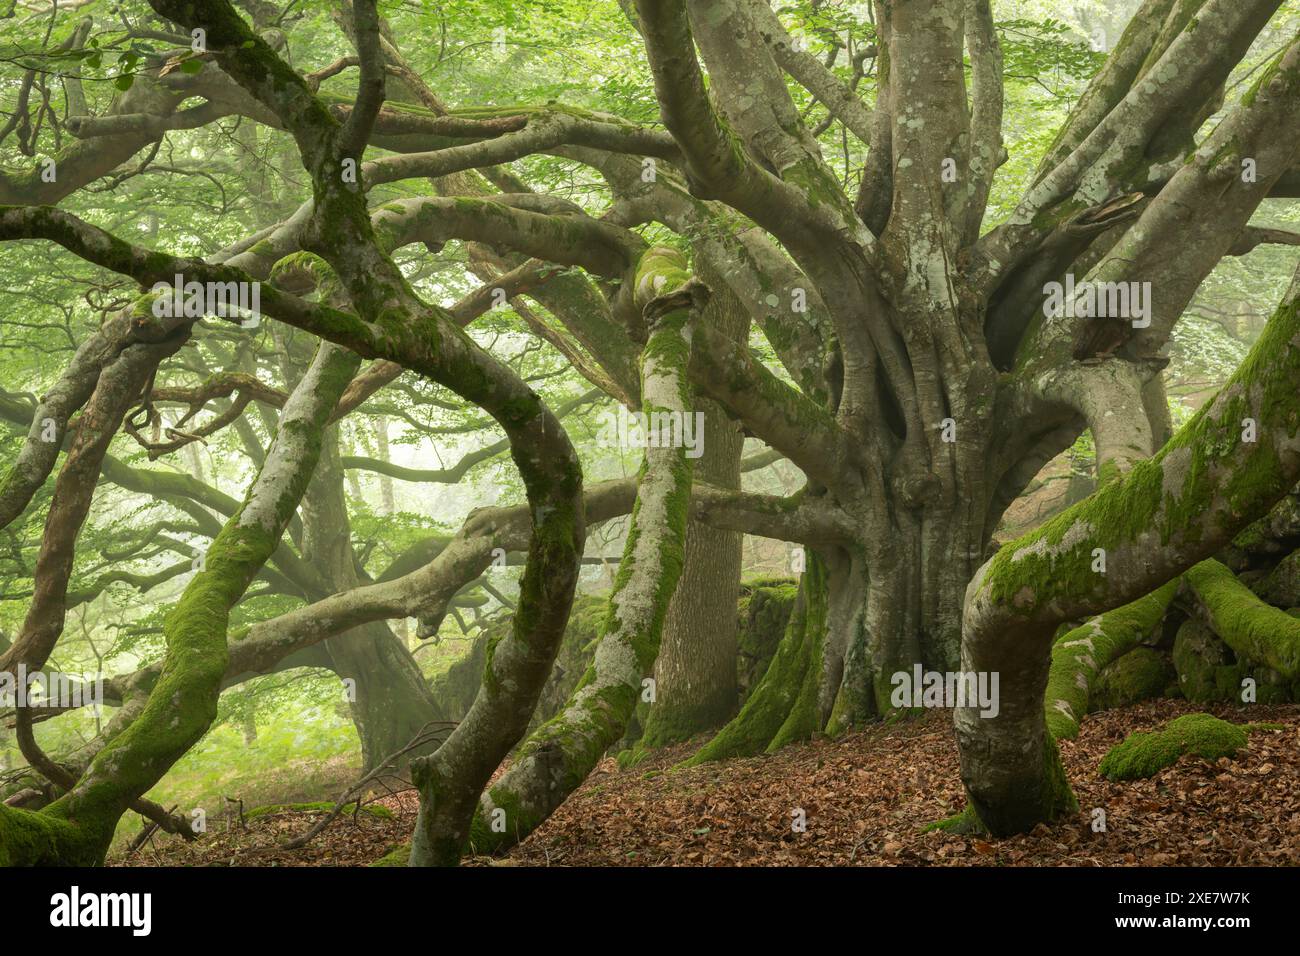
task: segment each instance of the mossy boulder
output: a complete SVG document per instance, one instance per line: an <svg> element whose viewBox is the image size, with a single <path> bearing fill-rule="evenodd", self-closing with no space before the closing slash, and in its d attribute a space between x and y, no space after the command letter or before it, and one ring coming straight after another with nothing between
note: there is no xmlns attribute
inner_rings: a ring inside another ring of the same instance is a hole
<svg viewBox="0 0 1300 956"><path fill-rule="evenodd" d="M1248 675L1256 680L1255 703L1272 705L1290 703L1300 699L1300 681L1288 682L1280 675L1273 671L1261 668L1253 671Z"/></svg>
<svg viewBox="0 0 1300 956"><path fill-rule="evenodd" d="M743 704L768 668L784 633L798 594L798 584L793 578L756 578L742 582L738 612L739 616L737 676L739 703Z"/></svg>
<svg viewBox="0 0 1300 956"><path fill-rule="evenodd" d="M1172 660L1168 655L1149 647L1139 646L1110 663L1099 674L1090 699L1090 710L1103 710L1126 706L1148 699L1165 696L1169 690L1177 690L1178 678Z"/></svg>
<svg viewBox="0 0 1300 956"><path fill-rule="evenodd" d="M1248 678L1255 680L1254 703L1279 704L1300 700L1300 680L1290 681L1272 669L1254 662L1241 660L1208 625L1198 619L1189 619L1181 625L1174 643L1172 658L1178 677L1178 688L1187 700L1198 703L1222 702L1243 703L1243 682Z"/></svg>
<svg viewBox="0 0 1300 956"><path fill-rule="evenodd" d="M1247 728L1203 713L1180 716L1159 731L1132 734L1108 752L1099 765L1099 773L1113 781L1145 779L1174 764L1185 754L1191 753L1210 761L1233 756L1247 745Z"/></svg>
<svg viewBox="0 0 1300 956"><path fill-rule="evenodd" d="M1178 679L1178 686L1185 698L1196 703L1240 701L1242 679L1247 675L1247 668L1237 662L1232 650L1206 625L1198 619L1190 618L1180 626L1175 639L1172 656Z"/></svg>

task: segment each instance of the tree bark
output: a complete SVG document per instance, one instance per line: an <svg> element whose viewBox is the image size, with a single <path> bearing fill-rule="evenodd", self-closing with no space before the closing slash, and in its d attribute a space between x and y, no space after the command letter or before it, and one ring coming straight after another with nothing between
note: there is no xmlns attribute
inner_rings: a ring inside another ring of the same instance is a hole
<svg viewBox="0 0 1300 956"><path fill-rule="evenodd" d="M721 726L736 712L737 611L743 535L692 519L687 526L683 573L668 608L655 673L655 694L640 743L644 747L664 746ZM702 398L695 405L703 415L703 456L695 463L695 479L723 489L739 489L744 436L740 427L716 403ZM699 318L730 338L739 339L748 331L749 315L742 305L706 267L699 273L715 292Z"/></svg>
<svg viewBox="0 0 1300 956"><path fill-rule="evenodd" d="M363 770L369 772L394 753L407 746L434 717L435 703L416 661L384 621L373 621L325 640L324 649L332 670L345 684L348 702L361 744ZM337 426L329 426L323 439L324 450L304 502L304 553L309 556L330 594L350 590L360 584L343 489L343 470L339 460ZM432 744L405 753L402 764L431 750Z"/></svg>

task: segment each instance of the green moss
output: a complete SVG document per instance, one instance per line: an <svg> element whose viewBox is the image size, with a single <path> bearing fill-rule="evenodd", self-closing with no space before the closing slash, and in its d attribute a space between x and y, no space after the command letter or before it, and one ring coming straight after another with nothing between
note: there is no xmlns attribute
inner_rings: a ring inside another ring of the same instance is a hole
<svg viewBox="0 0 1300 956"><path fill-rule="evenodd" d="M1177 580L1134 602L1090 620L1058 637L1051 651L1051 666L1045 698L1046 722L1055 739L1071 739L1077 736L1080 720L1090 709L1090 698L1098 675L1108 664L1124 655L1151 632L1162 618L1177 589Z"/></svg>
<svg viewBox="0 0 1300 956"><path fill-rule="evenodd" d="M504 832L493 832L491 818L484 816L481 802L476 809L471 824L467 850L472 853L490 853L505 845L516 842L519 834L526 834L543 822L528 811L517 795L507 787L498 786L490 788L488 795L495 809L504 811Z"/></svg>
<svg viewBox="0 0 1300 956"><path fill-rule="evenodd" d="M485 648L484 663L482 673L482 685L495 692L499 691L499 684L495 675L493 667L496 649L502 641L507 639L510 635L510 630L500 630L489 635Z"/></svg>
<svg viewBox="0 0 1300 956"><path fill-rule="evenodd" d="M98 866L102 858L101 841L96 831L83 831L73 823L48 814L12 808L0 804L0 866Z"/></svg>
<svg viewBox="0 0 1300 956"><path fill-rule="evenodd" d="M1276 52L1267 66L1254 81L1242 97L1242 105L1248 108L1253 106L1260 90L1277 75L1287 49L1285 48Z"/></svg>
<svg viewBox="0 0 1300 956"><path fill-rule="evenodd" d="M1283 558L1257 587L1257 591L1262 599L1273 605L1283 608L1294 608L1300 604L1300 551L1296 551Z"/></svg>
<svg viewBox="0 0 1300 956"><path fill-rule="evenodd" d="M760 681L777 651L790 619L798 597L798 583L791 579L755 579L744 583L738 609L740 619L738 633L737 683L740 695L739 702L743 705Z"/></svg>
<svg viewBox="0 0 1300 956"><path fill-rule="evenodd" d="M1172 663L1167 655L1148 647L1137 647L1122 656L1109 665L1099 674L1090 705L1090 710L1102 710L1127 706L1143 700L1163 696L1171 686L1177 686L1177 676Z"/></svg>
<svg viewBox="0 0 1300 956"><path fill-rule="evenodd" d="M409 844L401 844L382 857L369 865L376 867L407 867L409 863L411 848Z"/></svg>
<svg viewBox="0 0 1300 956"><path fill-rule="evenodd" d="M1186 579L1207 612L1214 630L1241 660L1265 665L1289 681L1300 677L1300 622L1283 611L1265 604L1224 565L1210 559L1195 566L1187 572Z"/></svg>
<svg viewBox="0 0 1300 956"><path fill-rule="evenodd" d="M1094 550L1132 549L1145 539L1188 548L1201 547L1207 533L1223 537L1240 529L1243 516L1263 512L1287 491L1295 477L1283 465L1279 447L1300 433L1300 406L1295 399L1295 382L1300 376L1300 352L1291 342L1300 329L1300 298L1277 309L1255 347L1214 400L1204 405L1155 457L1137 463L1126 476L1116 479L1034 531L1001 548L989 564L982 585L993 602L1011 612L1032 615L1053 604L1066 612L1105 599L1114 593L1112 581L1093 570ZM1242 442L1242 420L1255 419L1260 441Z"/></svg>
<svg viewBox="0 0 1300 956"><path fill-rule="evenodd" d="M1043 789L1045 796L1044 802L1049 810L1043 819L1054 820L1063 814L1078 812L1078 802L1069 784L1068 778L1060 761L1059 748L1053 735L1048 731L1044 736L1044 780Z"/></svg>
<svg viewBox="0 0 1300 956"><path fill-rule="evenodd" d="M763 677L737 716L682 766L692 766L709 761L772 751L789 742L806 738L819 729L816 720L816 680L820 677L822 645L825 633L827 608L827 582L824 561L809 551L807 570L801 578L798 599L780 644Z"/></svg>
<svg viewBox="0 0 1300 956"><path fill-rule="evenodd" d="M334 270L321 256L305 251L298 251L282 258L275 263L269 274L270 281L286 288L292 288L298 285L307 285L321 294L322 298L340 289L340 283Z"/></svg>
<svg viewBox="0 0 1300 956"><path fill-rule="evenodd" d="M973 806L968 804L963 810L952 816L928 824L921 828L923 832L940 831L963 835L987 835L988 831L980 819Z"/></svg>
<svg viewBox="0 0 1300 956"><path fill-rule="evenodd" d="M1133 734L1108 752L1099 765L1099 772L1112 781L1146 779L1177 762L1182 755L1190 753L1211 761L1233 756L1247 745L1247 733L1245 728L1204 713L1197 713L1176 718L1160 731Z"/></svg>
<svg viewBox="0 0 1300 956"><path fill-rule="evenodd" d="M1199 620L1194 618L1186 621L1181 625L1175 638L1172 655L1178 678L1180 691L1187 700L1198 703L1240 701L1241 680L1247 675L1247 668L1237 662L1231 652L1215 633Z"/></svg>

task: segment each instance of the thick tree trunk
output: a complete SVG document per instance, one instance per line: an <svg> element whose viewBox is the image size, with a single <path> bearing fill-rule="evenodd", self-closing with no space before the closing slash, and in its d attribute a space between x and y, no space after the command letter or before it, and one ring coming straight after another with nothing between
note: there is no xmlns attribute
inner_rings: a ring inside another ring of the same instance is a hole
<svg viewBox="0 0 1300 956"><path fill-rule="evenodd" d="M773 750L791 740L806 737L822 725L819 703L822 698L817 691L821 678L831 590L826 559L814 553L809 555L807 568L801 577L795 606L780 644L764 675L735 719L729 723L686 764L693 765L706 761Z"/></svg>
<svg viewBox="0 0 1300 956"><path fill-rule="evenodd" d="M355 699L349 694L351 713L361 744L364 771L374 769L387 757L406 747L434 718L434 700L416 662L403 644L383 622L361 626L327 641L325 646L336 674L345 681L355 681L344 686L355 690ZM403 755L397 764L404 767L413 757L432 751L433 745L427 744Z"/></svg>
<svg viewBox="0 0 1300 956"><path fill-rule="evenodd" d="M739 591L743 535L693 520L688 524L683 573L668 609L654 676L656 693L641 740L643 747L663 746L721 726L735 713L737 697L736 674L736 603ZM715 402L700 398L695 406L703 415L702 456L695 464L694 479L724 489L740 489L740 464L744 443L743 429ZM701 257L696 256L698 274L712 292L702 312L700 322L730 340L744 341L752 319L744 304L727 288L724 278Z"/></svg>
<svg viewBox="0 0 1300 956"><path fill-rule="evenodd" d="M655 670L656 692L640 743L647 747L664 746L720 726L736 712L737 614L743 536L738 532L716 529L693 519L687 529L683 575L668 608L661 647ZM705 453L696 466L696 478L720 488L739 488L740 461L744 440L741 430L714 402L699 401L704 414Z"/></svg>
<svg viewBox="0 0 1300 956"><path fill-rule="evenodd" d="M897 501L889 530L868 553L848 548L807 549L798 604L774 660L736 718L692 758L692 763L775 750L819 732L835 733L897 709L899 680L910 689L917 664L925 671L949 672L958 670L962 606L965 590L986 548L984 510L968 500L958 508L935 503L913 512Z"/></svg>
<svg viewBox="0 0 1300 956"><path fill-rule="evenodd" d="M1235 638L1258 653L1288 648L1273 629L1263 648L1256 641L1258 624L1241 625L1243 613L1268 619L1281 612L1237 599L1250 593L1215 563L1198 564L1285 497L1300 473L1300 443L1294 384L1300 357L1294 345L1300 322L1300 282L1298 278L1248 357L1221 391L1172 437L1154 458L1138 462L1129 473L1103 484L1099 491L1037 530L1003 547L981 570L968 595L962 649L963 667L1001 674L1000 713L985 720L972 708L958 708L955 714L963 781L978 820L995 836L1023 832L1075 806L1044 712L1052 633L1061 621L1119 606L1190 570L1202 600L1230 610ZM1256 441L1244 438L1242 421L1249 419L1257 425ZM1104 573L1095 564L1098 551L1107 558Z"/></svg>
<svg viewBox="0 0 1300 956"><path fill-rule="evenodd" d="M351 713L361 742L364 771L372 770L390 755L406 747L435 716L433 698L414 658L385 622L373 622L328 639L323 645L332 669L344 682ZM334 593L356 587L360 582L355 561L343 491L343 476L337 445L337 428L331 427L326 434L320 462L304 503L304 553L311 556L324 584ZM414 757L432 750L431 744L404 754L400 764L404 766Z"/></svg>

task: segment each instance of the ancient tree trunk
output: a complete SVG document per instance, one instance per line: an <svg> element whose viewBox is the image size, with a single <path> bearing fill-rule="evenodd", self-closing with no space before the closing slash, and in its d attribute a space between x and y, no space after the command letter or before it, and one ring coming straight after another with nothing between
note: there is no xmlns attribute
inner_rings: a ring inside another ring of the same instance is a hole
<svg viewBox="0 0 1300 956"><path fill-rule="evenodd" d="M665 746L722 725L734 714L736 703L737 608L743 536L737 532L715 528L695 519L687 527L684 572L668 608L655 674L655 694L640 743L646 747ZM695 463L695 479L723 489L738 489L744 438L741 428L716 403L701 398L696 405L703 415L703 456ZM748 328L749 317L743 306L715 280L710 285L720 290L704 309L700 320L728 337L739 339ZM706 269L700 273L707 283L710 275Z"/></svg>
<svg viewBox="0 0 1300 956"><path fill-rule="evenodd" d="M664 635L655 669L655 695L640 743L644 747L664 746L720 726L732 716L736 708L737 604L740 576L742 535L693 521L688 524L685 546L685 571L667 611ZM739 450L744 441L724 416L706 411L706 426L716 422L712 444L698 468L699 478L724 487L735 487L739 474ZM731 449L718 448L724 432L730 432ZM731 476L716 474L719 464L731 466Z"/></svg>
<svg viewBox="0 0 1300 956"><path fill-rule="evenodd" d="M795 549L794 560L808 567L801 580L799 602L775 659L737 717L692 758L692 763L769 751L820 732L834 733L898 709L900 688L910 695L918 664L924 672L957 670L961 628L961 609L966 587L988 543L984 516L993 506L979 502L982 486L961 490L970 496L957 505L940 498L916 508L905 490L888 493L884 501L887 523L866 547L834 546ZM974 462L980 453L978 445L960 452Z"/></svg>
<svg viewBox="0 0 1300 956"><path fill-rule="evenodd" d="M516 843L547 818L583 781L608 748L622 737L658 652L666 610L681 575L693 463L678 444L661 440L647 445L625 548L595 657L562 712L523 741L509 770L483 795L472 831L472 844L478 851L493 851ZM692 350L691 318L702 292L688 273L684 256L672 249L655 247L644 253L636 274L636 302L644 312L649 334L643 351L641 393L645 415L684 415L694 407L687 372Z"/></svg>
<svg viewBox="0 0 1300 956"><path fill-rule="evenodd" d="M1152 458L1141 462L1038 530L1002 548L980 571L968 594L961 660L966 669L1000 674L1002 691L999 714L984 718L972 707L954 711L964 779L973 812L987 829L997 835L1022 832L1075 806L1043 713L1053 630L1063 621L1128 603L1189 569L1231 541L1235 534L1285 496L1300 475L1300 414L1293 385L1300 372L1300 355L1294 340L1300 329L1300 276L1254 348L1227 385ZM1211 564L1196 577L1207 595L1222 587ZM1235 632L1254 646L1256 630L1246 625Z"/></svg>
<svg viewBox="0 0 1300 956"><path fill-rule="evenodd" d="M342 679L362 748L363 768L367 772L410 743L434 717L434 700L415 660L385 622L372 622L328 639L323 645L334 672ZM327 589L336 593L354 588L360 583L343 492L343 472L339 461L336 426L327 429L321 459L304 503L304 553L310 555ZM432 749L427 745L404 754L401 764Z"/></svg>

